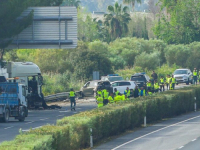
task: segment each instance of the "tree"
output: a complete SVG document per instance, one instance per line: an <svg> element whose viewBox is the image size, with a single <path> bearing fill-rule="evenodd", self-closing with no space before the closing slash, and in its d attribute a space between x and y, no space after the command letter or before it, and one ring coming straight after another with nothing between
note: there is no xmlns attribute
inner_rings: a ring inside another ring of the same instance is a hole
<svg viewBox="0 0 200 150"><path fill-rule="evenodd" d="M161 16L154 28L154 32L157 37L161 39L162 39L169 44L187 44L196 41L200 41L200 20L199 22L200 14L200 1L188 0L187 1L179 0L174 1L172 0L168 1L160 0L161 2L163 1L165 5L161 7L163 8L165 6L167 10L167 14L166 16L163 12Z"/></svg>
<svg viewBox="0 0 200 150"><path fill-rule="evenodd" d="M135 4L135 2L140 3L141 3L141 0L124 0L122 1L126 4L130 4L132 8L132 10L134 10Z"/></svg>
<svg viewBox="0 0 200 150"><path fill-rule="evenodd" d="M126 6L122 8L122 5L120 5L116 2L114 5L114 6L109 5L108 7L108 11L109 13L104 15L104 24L108 29L109 32L111 36L111 40L113 40L117 38L120 38L127 33L128 33L128 24L130 20L131 20L130 15L128 12L128 7Z"/></svg>
<svg viewBox="0 0 200 150"><path fill-rule="evenodd" d="M3 64L2 65L3 60L3 56L5 52L5 48L12 42L13 37L20 33L22 30L30 25L32 21L32 12L29 13L29 15L21 19L17 19L15 18L19 17L22 12L30 6L53 6L60 5L62 2L62 0L36 0L32 1L28 0L1 0L0 3L0 55L1 67Z"/></svg>
<svg viewBox="0 0 200 150"><path fill-rule="evenodd" d="M61 5L66 6L75 6L77 9L80 5L81 1L77 0L63 0L63 4Z"/></svg>

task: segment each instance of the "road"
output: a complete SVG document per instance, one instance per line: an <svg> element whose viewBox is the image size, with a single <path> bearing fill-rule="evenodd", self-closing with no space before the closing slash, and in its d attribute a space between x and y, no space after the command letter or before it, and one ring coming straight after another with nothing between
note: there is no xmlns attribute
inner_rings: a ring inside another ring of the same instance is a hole
<svg viewBox="0 0 200 150"><path fill-rule="evenodd" d="M169 120L144 128L128 134L124 136L120 137L109 142L101 145L96 148L93 149L96 150L199 150L200 148L200 112L193 112L188 114L169 119Z"/></svg>
<svg viewBox="0 0 200 150"><path fill-rule="evenodd" d="M30 110L29 113L28 117L26 118L24 122L19 122L19 121L12 118L9 119L11 120L7 123L0 123L0 143L2 143L4 141L9 141L15 138L15 136L19 134L19 130L21 127L22 131L27 131L31 128L34 129L38 128L47 124L55 124L57 119L60 119L66 116L70 116L80 112L93 109L97 107L95 100L89 100L85 102L84 103L81 99L81 102L77 102L77 104L76 111L71 111L70 108L69 104L68 104L61 109L53 110Z"/></svg>
<svg viewBox="0 0 200 150"><path fill-rule="evenodd" d="M88 100L80 100L77 104L77 108L75 112L71 112L69 105L69 104L61 109L62 110L33 110L29 111L29 115L26 119L25 122L20 122L11 118L10 117L10 121L7 123L0 123L0 143L4 141L9 141L13 139L14 139L15 136L19 134L19 129L22 129L22 131L26 131L30 129L30 128L34 129L38 128L47 124L55 124L57 119L60 119L64 117L65 116L70 116L76 113L78 113L84 111L93 109L97 107L97 106L94 99ZM175 88L180 88L185 86L187 85L179 85ZM66 109L67 107L67 111Z"/></svg>

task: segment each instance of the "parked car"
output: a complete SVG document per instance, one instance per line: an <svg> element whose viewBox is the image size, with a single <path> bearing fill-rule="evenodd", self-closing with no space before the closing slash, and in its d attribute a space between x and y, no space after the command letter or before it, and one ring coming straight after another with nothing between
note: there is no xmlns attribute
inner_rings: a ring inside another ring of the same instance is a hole
<svg viewBox="0 0 200 150"><path fill-rule="evenodd" d="M190 82L192 85L193 78L192 80L192 75L193 75L190 69L176 69L173 74L176 79L176 82L179 83L186 83L188 85Z"/></svg>
<svg viewBox="0 0 200 150"><path fill-rule="evenodd" d="M124 80L123 77L122 77L117 74L109 74L111 75L103 76L102 75L101 80L104 81L108 81L112 83L112 82L117 81L123 81Z"/></svg>
<svg viewBox="0 0 200 150"><path fill-rule="evenodd" d="M111 86L113 93L115 88L119 91L119 92L123 94L127 87L129 87L129 88L133 93L134 88L135 90L136 84L134 81L116 81L112 83Z"/></svg>
<svg viewBox="0 0 200 150"><path fill-rule="evenodd" d="M131 81L135 81L139 88L142 87L146 88L146 85L147 83L150 79L150 77L144 73L137 73L131 76Z"/></svg>
<svg viewBox="0 0 200 150"><path fill-rule="evenodd" d="M95 98L97 89L99 87L103 89L105 88L109 90L110 90L111 85L109 81L93 80L95 81L89 81L80 89L82 97L87 96L94 96Z"/></svg>

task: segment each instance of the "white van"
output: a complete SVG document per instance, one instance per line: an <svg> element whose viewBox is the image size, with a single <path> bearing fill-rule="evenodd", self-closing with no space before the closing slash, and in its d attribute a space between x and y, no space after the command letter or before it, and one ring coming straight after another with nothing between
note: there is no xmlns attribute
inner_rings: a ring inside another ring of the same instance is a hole
<svg viewBox="0 0 200 150"><path fill-rule="evenodd" d="M111 86L113 89L113 93L115 88L122 94L123 94L127 87L131 90L134 90L136 86L136 83L133 81L116 81L112 83Z"/></svg>

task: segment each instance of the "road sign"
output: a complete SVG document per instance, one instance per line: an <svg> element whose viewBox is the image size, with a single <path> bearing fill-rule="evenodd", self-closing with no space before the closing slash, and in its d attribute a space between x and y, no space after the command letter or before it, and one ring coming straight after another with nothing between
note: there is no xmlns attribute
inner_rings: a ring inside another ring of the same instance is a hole
<svg viewBox="0 0 200 150"><path fill-rule="evenodd" d="M70 7L65 6L61 7L30 7L25 11L22 14L18 19L22 18L22 17L26 16L33 10L34 15L32 24L27 28L23 30L20 34L16 36L11 44L8 48L11 49L19 48L22 49L63 49L76 48L77 44L77 11L76 7Z"/></svg>

